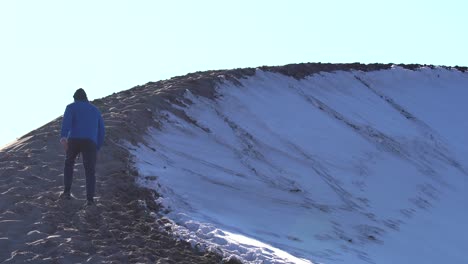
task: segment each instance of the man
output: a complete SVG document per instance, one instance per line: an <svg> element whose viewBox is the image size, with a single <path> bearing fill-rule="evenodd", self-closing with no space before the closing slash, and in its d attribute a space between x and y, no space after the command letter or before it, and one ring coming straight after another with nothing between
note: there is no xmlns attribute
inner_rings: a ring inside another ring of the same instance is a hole
<svg viewBox="0 0 468 264"><path fill-rule="evenodd" d="M95 192L95 169L97 156L97 152L101 147L103 143L105 131L104 124L100 111L88 101L87 96L84 90L80 88L73 94L74 102L67 106L63 117L60 141L66 152L66 156L64 170L64 190L60 197L66 199L71 199L71 188L73 177L74 166L76 157L81 153L85 170L86 179L87 205L93 205Z"/></svg>

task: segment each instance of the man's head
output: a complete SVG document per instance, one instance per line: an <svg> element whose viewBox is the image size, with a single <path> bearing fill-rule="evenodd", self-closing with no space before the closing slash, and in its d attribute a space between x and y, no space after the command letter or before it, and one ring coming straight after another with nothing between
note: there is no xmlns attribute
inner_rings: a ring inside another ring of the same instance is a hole
<svg viewBox="0 0 468 264"><path fill-rule="evenodd" d="M80 88L78 89L77 89L73 96L74 100L77 101L88 101L87 95L86 94L84 90L85 89Z"/></svg>

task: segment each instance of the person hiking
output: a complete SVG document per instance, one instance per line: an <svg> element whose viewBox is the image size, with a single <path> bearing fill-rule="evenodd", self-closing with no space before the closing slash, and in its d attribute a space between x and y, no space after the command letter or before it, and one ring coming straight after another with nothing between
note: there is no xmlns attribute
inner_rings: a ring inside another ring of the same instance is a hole
<svg viewBox="0 0 468 264"><path fill-rule="evenodd" d="M64 190L60 197L66 199L71 199L71 187L73 179L74 164L77 157L81 152L85 171L86 181L87 205L94 205L95 187L96 180L95 175L95 169L97 158L97 153L103 145L105 131L104 122L99 109L89 102L85 91L81 87L73 94L74 102L68 105L63 116L61 131L61 137L60 141L65 150L66 154L64 169Z"/></svg>

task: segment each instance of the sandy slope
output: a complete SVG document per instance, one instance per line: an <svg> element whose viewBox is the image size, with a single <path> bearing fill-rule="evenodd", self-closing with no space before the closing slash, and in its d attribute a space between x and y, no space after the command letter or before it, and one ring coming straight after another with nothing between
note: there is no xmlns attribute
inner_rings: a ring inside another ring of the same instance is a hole
<svg viewBox="0 0 468 264"><path fill-rule="evenodd" d="M61 201L57 199L62 190L63 166L64 154L57 140L60 123L58 119L29 134L0 152L0 263L23 263L29 261L36 263L172 263L219 263L220 258L212 254L198 254L187 243L175 241L163 228L164 221L150 216L149 212L158 210L153 201L153 194L134 185L134 171L129 167L127 151L113 142L125 130L125 126L120 127L114 113L108 112L104 115L108 125L109 135L105 146L99 154L99 163L97 169L97 186L98 202L97 207L86 209L83 205L85 201L84 174L81 162L77 164L72 192L77 198L71 201ZM121 105L111 103L115 107L134 104L132 99L122 100ZM103 102L101 108L109 108Z"/></svg>
<svg viewBox="0 0 468 264"><path fill-rule="evenodd" d="M168 111L190 122L197 123L179 110L173 108L170 104L180 104L185 90L189 89L194 94L210 98L215 97L215 84L224 79L235 80L255 73L254 69L235 70L197 73L132 88L93 102L102 110L108 132L105 145L99 154L97 170L97 187L98 203L96 208L83 208L85 194L83 165L78 162L72 191L76 198L72 201L57 201L62 188L64 152L58 142L60 118L26 135L16 142L0 150L0 262L11 263L23 263L29 261L49 263L220 263L220 257L211 253L197 253L184 242L178 242L172 238L170 227L165 228L165 217L150 212L159 212L154 200L156 194L136 186L135 181L136 172L132 165L128 150L121 146L125 142L145 144L143 134L149 126L158 128L158 120L166 118L160 110ZM321 71L356 69L366 71L388 68L392 65L332 64L301 64L278 67L262 67L263 70L273 71L299 78Z"/></svg>

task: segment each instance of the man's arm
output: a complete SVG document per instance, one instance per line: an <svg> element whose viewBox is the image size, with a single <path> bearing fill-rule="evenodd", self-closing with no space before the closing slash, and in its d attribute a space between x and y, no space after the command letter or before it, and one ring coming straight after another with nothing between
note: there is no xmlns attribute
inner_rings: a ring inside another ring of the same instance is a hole
<svg viewBox="0 0 468 264"><path fill-rule="evenodd" d="M98 131L98 139L97 150L98 150L102 147L104 140L105 134L105 130L104 121L101 115L102 114L99 114Z"/></svg>
<svg viewBox="0 0 468 264"><path fill-rule="evenodd" d="M72 122L72 115L71 110L69 106L67 106L65 112L63 116L61 132L61 139L60 141L62 145L63 145L65 150L67 150L68 143L67 141L69 134L71 130Z"/></svg>

